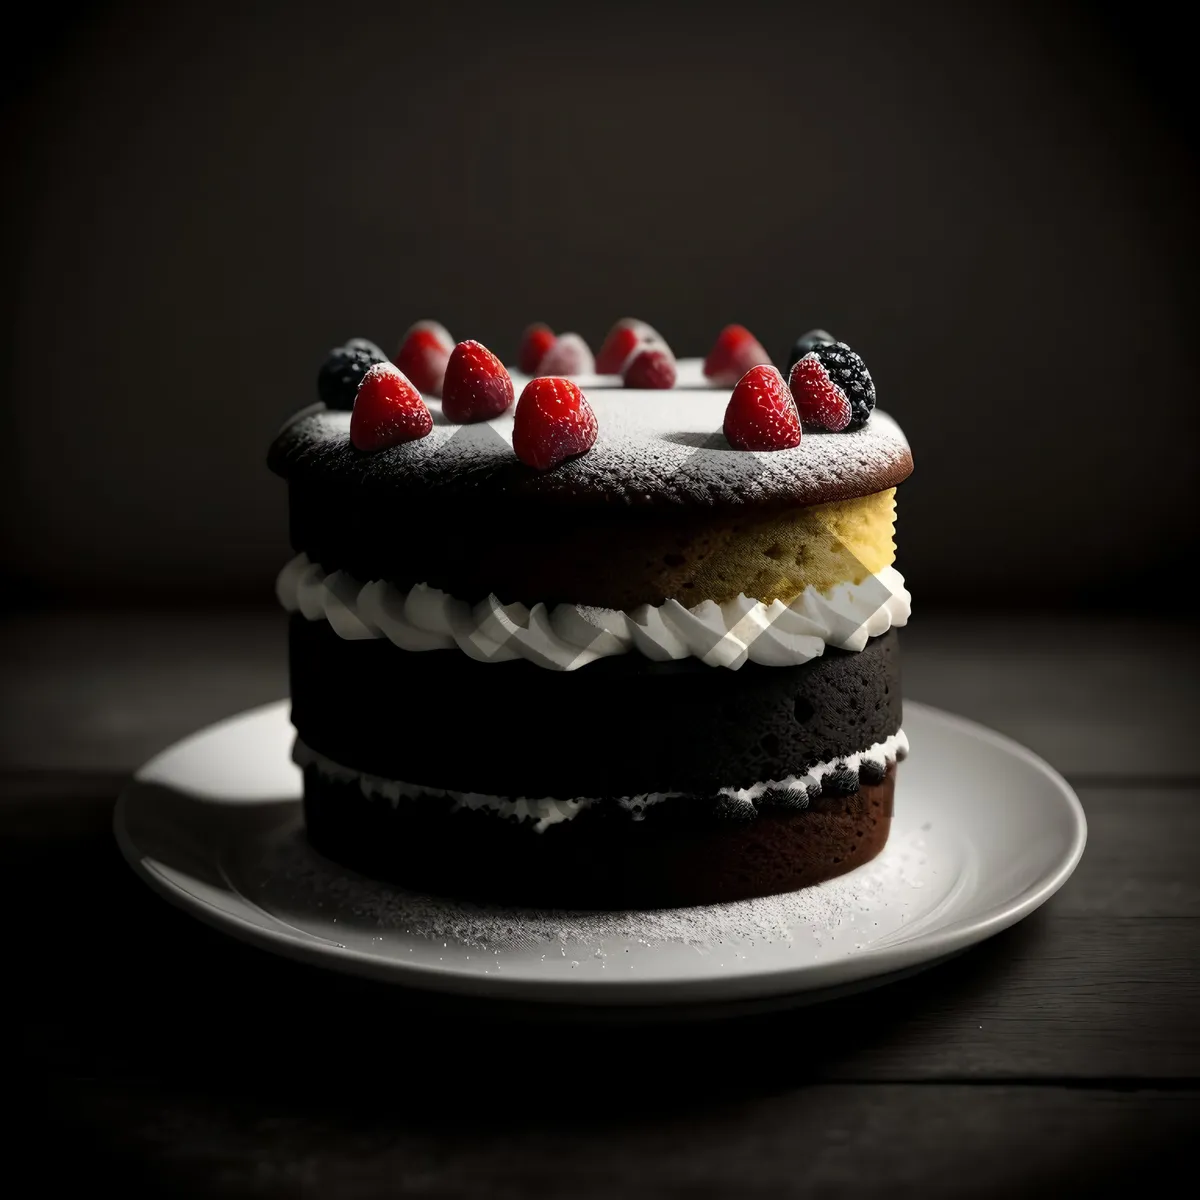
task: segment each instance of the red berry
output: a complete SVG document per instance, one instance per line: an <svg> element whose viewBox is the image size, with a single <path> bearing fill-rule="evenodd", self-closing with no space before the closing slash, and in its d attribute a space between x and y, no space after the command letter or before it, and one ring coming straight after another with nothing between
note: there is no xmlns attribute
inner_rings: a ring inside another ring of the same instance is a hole
<svg viewBox="0 0 1200 1200"><path fill-rule="evenodd" d="M703 374L715 384L732 385L741 379L754 365L771 365L771 359L761 344L745 327L738 325L728 325L721 332L705 360Z"/></svg>
<svg viewBox="0 0 1200 1200"><path fill-rule="evenodd" d="M642 341L639 331L631 325L618 324L608 334L596 358L596 370L598 374L612 375L621 373L625 364L640 345Z"/></svg>
<svg viewBox="0 0 1200 1200"><path fill-rule="evenodd" d="M414 327L406 336L393 361L421 392L440 396L451 347L442 344L439 334L430 329Z"/></svg>
<svg viewBox="0 0 1200 1200"><path fill-rule="evenodd" d="M521 461L539 470L545 470L568 458L585 452L591 448L597 438L597 422L591 406L578 386L565 378L539 377L530 381L523 390L514 415L513 438L514 450Z"/></svg>
<svg viewBox="0 0 1200 1200"><path fill-rule="evenodd" d="M350 421L351 444L360 451L374 451L422 438L429 434L433 426L432 416L418 391L406 376L392 363L380 363L371 367L362 380L356 395Z"/></svg>
<svg viewBox="0 0 1200 1200"><path fill-rule="evenodd" d="M655 329L644 322L634 318L623 318L611 328L596 358L595 371L600 374L621 374L637 349L641 346L656 344L665 346L665 342Z"/></svg>
<svg viewBox="0 0 1200 1200"><path fill-rule="evenodd" d="M523 333L518 350L518 367L521 372L532 375L538 368L539 363L556 340L554 332L548 325L538 322L528 326Z"/></svg>
<svg viewBox="0 0 1200 1200"><path fill-rule="evenodd" d="M759 365L752 368L736 383L726 410L723 427L726 438L737 449L756 451L782 450L799 446L802 435L800 417L791 394L780 372L772 366Z"/></svg>
<svg viewBox="0 0 1200 1200"><path fill-rule="evenodd" d="M402 342L415 332L424 331L432 333L440 344L449 352L455 344L455 340L444 326L438 322L427 319L423 319L414 323L406 332Z"/></svg>
<svg viewBox="0 0 1200 1200"><path fill-rule="evenodd" d="M442 391L442 409L445 416L454 423L467 423L486 420L501 414L513 403L514 395L513 383L506 369L497 357L479 342L470 340L459 343L453 350L446 368Z"/></svg>
<svg viewBox="0 0 1200 1200"><path fill-rule="evenodd" d="M833 382L826 368L816 354L808 353L794 364L789 379L789 387L803 425L836 432L844 430L851 420L852 412L850 401L844 391Z"/></svg>
<svg viewBox="0 0 1200 1200"><path fill-rule="evenodd" d="M564 333L558 337L548 350L536 368L539 375L576 375L593 373L595 368L593 356L585 340L577 333Z"/></svg>
<svg viewBox="0 0 1200 1200"><path fill-rule="evenodd" d="M677 373L674 359L669 351L661 347L651 345L637 351L627 365L624 372L624 386L628 388L651 389L668 389L674 387Z"/></svg>

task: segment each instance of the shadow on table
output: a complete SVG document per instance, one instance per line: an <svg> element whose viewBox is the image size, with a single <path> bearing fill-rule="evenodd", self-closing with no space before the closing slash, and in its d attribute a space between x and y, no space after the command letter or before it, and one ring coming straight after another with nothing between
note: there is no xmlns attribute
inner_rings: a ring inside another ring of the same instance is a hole
<svg viewBox="0 0 1200 1200"><path fill-rule="evenodd" d="M75 1072L112 1073L225 1094L232 1086L241 1098L287 1096L289 1103L338 1108L359 1103L422 1121L441 1104L461 1103L464 1087L494 1122L532 1103L549 1119L610 1111L616 1093L626 1114L661 1105L710 1104L715 1091L731 1099L813 1081L852 1081L859 1063L872 1062L871 1079L889 1042L907 1038L909 1026L936 1008L969 1009L995 986L1013 960L1033 952L1041 936L1041 913L984 945L896 983L821 1003L733 1017L677 1008L676 1020L609 1009L583 1010L421 993L296 963L229 939L151 895L126 866L111 841L101 844L94 833L74 841L27 842L4 866L11 882L25 873L45 916L28 940L33 975L35 1048L48 1064ZM173 819L136 832L139 845L179 830L178 844L156 846L156 857L181 864L199 881L211 870L212 856L193 854L212 816L209 802L154 788L177 811ZM256 827L278 821L278 804L244 806L244 819ZM64 936L38 936L58 926ZM58 883L46 893L48 875Z"/></svg>
<svg viewBox="0 0 1200 1200"><path fill-rule="evenodd" d="M1054 913L1042 909L1011 930L919 975L830 1002L759 1015L680 1021L549 1020L543 1009L421 994L298 964L231 940L153 896L125 865L102 822L87 820L74 836L29 834L0 847L0 870L30 919L16 924L16 951L25 969L17 1067L30 1077L24 1107L31 1141L50 1136L73 1149L57 1160L61 1174L139 1180L155 1194L244 1194L218 1183L233 1172L254 1195L293 1194L293 1172L304 1167L344 1182L359 1171L377 1172L393 1181L418 1162L445 1173L457 1159L520 1184L596 1169L608 1154L631 1156L625 1175L656 1167L664 1182L701 1161L752 1171L758 1129L777 1158L795 1139L798 1178L838 1160L842 1137L863 1153L862 1176L884 1179L909 1160L892 1143L898 1136L951 1172L940 1194L956 1194L964 1159L1030 1104L1035 1091L1018 1080L975 1080L999 1087L963 1088L972 1067L951 1053L944 1100L964 1115L959 1125L947 1124L946 1109L920 1105L934 1090L904 1085L914 1077L912 1046L931 1043L931 1017L980 1012L1026 960L1045 954ZM1141 1115L1141 1140L1121 1143L1128 1118L1114 1105L1054 1133L1029 1177L1065 1196L1140 1170L1151 1154L1175 1154L1181 1108L1154 1134L1157 1110ZM1082 1147L1103 1134L1104 1155L1081 1160ZM970 1190L974 1195L1004 1195L981 1177ZM941 1081L935 1069L918 1072L922 1085ZM956 1150L940 1139L965 1134L969 1140Z"/></svg>

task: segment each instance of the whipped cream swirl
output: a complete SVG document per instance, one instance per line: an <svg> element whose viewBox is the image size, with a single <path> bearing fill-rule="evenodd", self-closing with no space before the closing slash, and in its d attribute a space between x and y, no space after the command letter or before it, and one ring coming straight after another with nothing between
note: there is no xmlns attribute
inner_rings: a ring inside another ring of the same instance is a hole
<svg viewBox="0 0 1200 1200"><path fill-rule="evenodd" d="M504 817L531 823L535 832L542 833L551 826L572 820L588 808L603 802L597 798L507 797L437 788L386 779L348 768L316 752L297 737L291 758L302 770L311 766L327 779L358 784L365 797L386 799L394 809L404 800L416 800L426 797L447 797L453 801L453 809L487 810ZM883 740L847 757L814 764L803 776L790 775L783 779L759 782L745 788L723 787L718 793L747 816L756 815L756 805L769 800L772 795L800 796L799 808L822 793L825 777L835 771L850 771L856 774L864 763L870 763L880 772L908 755L909 741L902 729ZM680 792L653 792L612 799L636 821L643 820L646 808L685 795Z"/></svg>
<svg viewBox="0 0 1200 1200"><path fill-rule="evenodd" d="M856 584L842 583L824 593L810 586L790 602L764 602L742 595L720 604L709 599L690 609L671 599L658 606L642 605L630 612L568 604L546 605L503 604L494 594L474 606L421 583L406 592L385 581L360 582L341 570L328 573L302 553L285 565L277 579L276 594L283 607L312 621L325 619L343 639L385 638L401 649L415 651L457 648L477 661L496 662L523 659L550 670L574 670L600 658L636 652L656 662L694 657L709 665L738 670L746 661L771 666L797 666L822 655L826 645L859 652L869 639L908 622L912 601L900 573L890 566Z"/></svg>

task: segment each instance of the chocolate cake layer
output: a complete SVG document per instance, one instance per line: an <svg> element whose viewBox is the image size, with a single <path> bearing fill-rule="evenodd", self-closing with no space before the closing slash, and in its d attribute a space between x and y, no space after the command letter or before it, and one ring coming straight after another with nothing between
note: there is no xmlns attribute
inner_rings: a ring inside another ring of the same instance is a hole
<svg viewBox="0 0 1200 1200"><path fill-rule="evenodd" d="M722 787L741 787L802 774L812 765L842 758L882 741L901 727L901 699L898 641L894 630L870 641L860 653L828 649L823 656L797 667L766 667L750 663L735 671L711 667L695 659L656 663L636 654L599 660L578 671L557 673L524 661L479 662L456 650L405 652L382 640L342 640L325 621L310 622L295 614L290 621L292 720L306 746L342 766L405 783L495 795L559 798L625 796L657 791L713 795Z"/></svg>
<svg viewBox="0 0 1200 1200"><path fill-rule="evenodd" d="M721 432L730 390L712 388L650 392L620 389L593 392L590 397L599 429L592 449L543 473L520 462L511 447L512 411L479 425L451 425L436 398L426 397L435 424L428 437L372 453L356 452L349 440L350 413L304 410L278 434L268 454L269 467L292 482L320 481L356 491L364 501L387 504L404 520L460 503L485 521L514 501L530 501L540 513L557 508L624 513L631 509L675 510L683 507L740 512L789 508L852 498L894 487L912 472L912 456L902 431L888 415L877 409L866 426L850 433L806 432L799 447L760 454L733 449Z"/></svg>
<svg viewBox="0 0 1200 1200"><path fill-rule="evenodd" d="M639 822L614 807L599 806L538 834L520 823L475 810L454 810L449 800L430 798L392 803L365 796L354 782L330 780L311 767L305 773L305 812L309 841L322 855L362 873L420 890L489 902L552 907L612 909L658 907L724 902L794 890L840 875L874 858L883 847L890 831L896 767L891 765L881 782L863 785L851 795L823 795L803 809L764 809L751 821L715 817L711 806L677 798L651 808Z"/></svg>
<svg viewBox="0 0 1200 1200"><path fill-rule="evenodd" d="M292 480L289 490L291 542L327 571L344 570L362 582L383 579L405 589L422 582L473 604L494 592L504 603L573 603L624 610L673 598L688 608L710 598L720 602L744 594L768 602L779 597L786 603L810 585L824 591L843 582L857 583L893 561L894 492L887 490L864 497L779 512L723 512L704 508L588 513L550 507L535 511L528 501L504 505L485 517L458 504L423 504L418 512L406 513L325 479Z"/></svg>

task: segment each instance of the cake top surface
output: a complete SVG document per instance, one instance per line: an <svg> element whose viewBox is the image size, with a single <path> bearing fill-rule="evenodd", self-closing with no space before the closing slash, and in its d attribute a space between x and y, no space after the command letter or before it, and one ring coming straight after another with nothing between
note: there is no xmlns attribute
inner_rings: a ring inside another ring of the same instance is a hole
<svg viewBox="0 0 1200 1200"><path fill-rule="evenodd" d="M912 457L906 438L894 419L877 409L863 428L841 433L806 432L799 447L767 452L735 450L724 437L722 425L731 390L705 380L699 358L679 361L677 386L666 391L625 388L619 376L570 376L585 392L598 421L598 435L590 451L541 473L517 460L512 447L513 409L489 421L463 425L449 422L437 397L424 396L435 423L428 436L369 455L350 445L350 413L319 408L300 411L278 434L269 452L269 466L287 479L350 483L373 490L442 495L446 500L526 500L578 507L762 507L817 504L865 495L898 485L912 472ZM517 397L529 378L509 368Z"/></svg>

